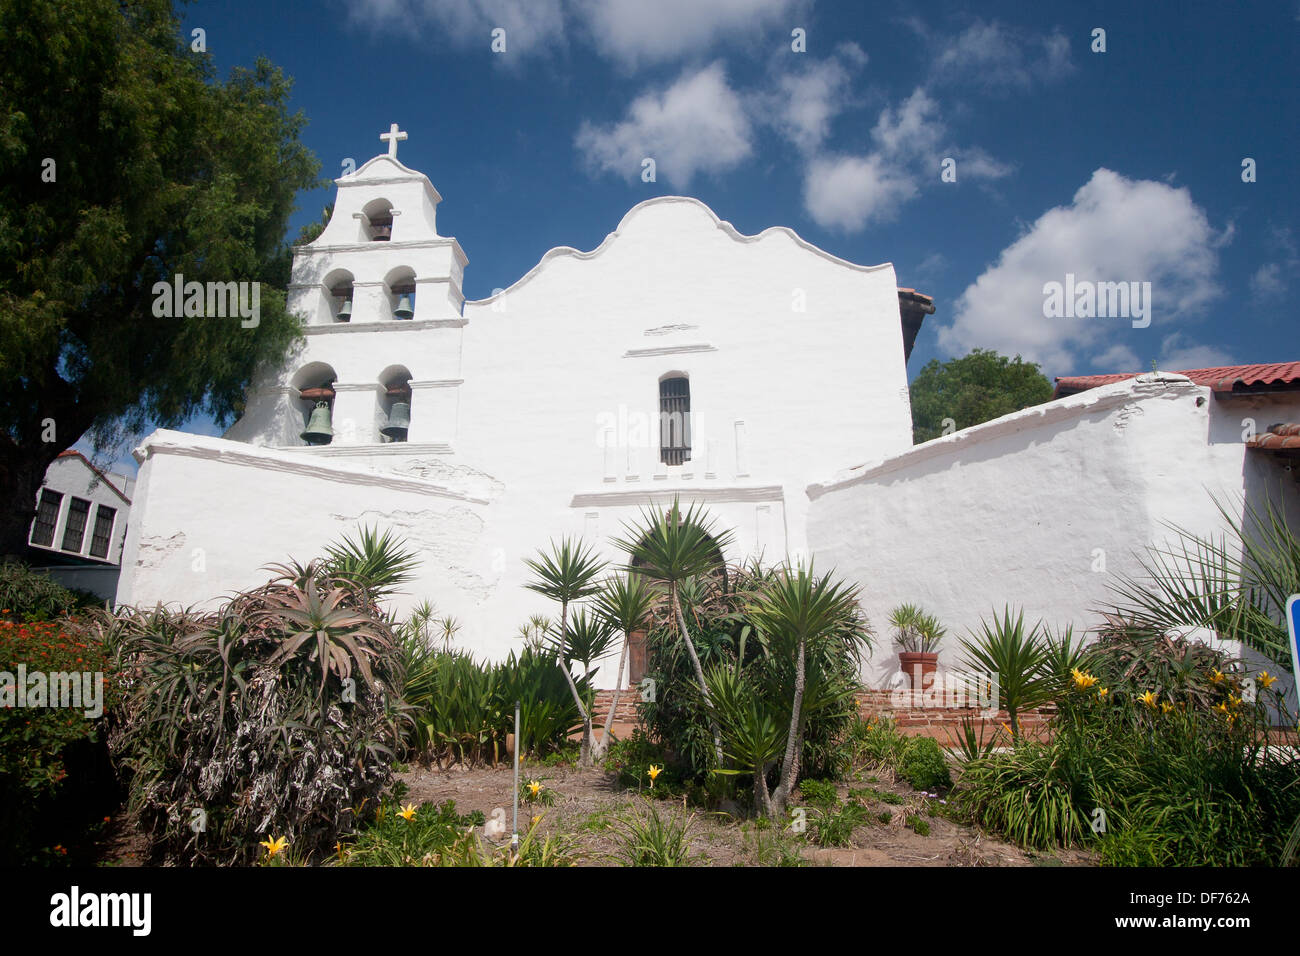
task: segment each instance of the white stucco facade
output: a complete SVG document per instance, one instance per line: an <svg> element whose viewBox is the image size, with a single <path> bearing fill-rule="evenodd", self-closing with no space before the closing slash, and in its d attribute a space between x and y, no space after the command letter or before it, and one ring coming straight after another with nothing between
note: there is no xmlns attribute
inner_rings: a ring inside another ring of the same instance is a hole
<svg viewBox="0 0 1300 956"><path fill-rule="evenodd" d="M913 447L906 452L843 472L831 481L810 486L809 535L820 563L863 585L863 606L870 619L883 626L891 609L903 602L919 604L945 622L953 636L940 651L940 666L956 664L958 638L1007 605L1023 608L1028 623L1039 620L1056 629L1072 624L1077 634L1102 622L1095 609L1104 607L1116 574L1140 574L1137 556L1144 546L1173 540L1170 523L1200 535L1221 535L1226 527L1214 498L1231 508L1245 500L1260 508L1265 494L1288 509L1299 524L1295 478L1280 459L1246 448L1242 421L1297 421L1300 399L1296 394L1219 397L1179 375L1150 374L1046 403ZM879 684L897 666L886 644L872 661L869 679Z"/></svg>
<svg viewBox="0 0 1300 956"><path fill-rule="evenodd" d="M700 501L736 536L724 557L737 561L759 553L774 561L808 550L806 486L849 462L895 454L911 446L911 425L898 290L892 265L858 266L816 249L783 227L744 237L696 199L665 197L637 204L595 250L553 249L526 276L488 300L461 303L460 280L467 261L457 242L436 232L437 193L425 177L382 155L341 181L334 216L320 238L297 253L289 306L305 320L305 344L281 369L269 370L252 391L246 415L219 440L159 431L142 443L137 507L119 601L199 603L265 579L258 566L291 556L304 560L362 523L394 527L428 558L398 607L428 598L461 621L460 643L484 655L505 655L529 614L556 610L526 588L525 558L561 535L582 535L612 561L623 557L608 541L651 502ZM660 447L660 381L683 376L689 382L689 461L665 465ZM311 409L298 390L330 384L334 440L311 448L300 438ZM381 435L394 383L410 385L408 440L389 442ZM413 318L394 318L395 289L414 286ZM391 240L370 241L372 217L384 222L391 207ZM339 322L340 290L351 282L351 320Z"/></svg>
<svg viewBox="0 0 1300 956"><path fill-rule="evenodd" d="M437 233L438 194L428 178L383 155L341 180L333 218L317 240L297 251L288 305L304 321L305 341L280 369L267 369L250 392L247 413L220 439L157 431L135 452L141 464L118 602L201 604L265 581L264 564L308 559L363 524L392 528L420 553L422 564L396 605L399 612L426 598L462 623L457 643L481 656L504 657L530 613L553 614L555 606L527 589L524 560L561 535L581 535L611 562L624 559L609 541L644 509L672 499L702 503L735 537L723 554L730 563L761 554L768 563L809 555L861 587L863 606L882 638L867 677L878 685L896 666L884 622L899 602L920 603L959 635L1006 602L1054 626L1092 627L1114 574L1137 569L1133 552L1168 535L1166 521L1203 533L1222 527L1214 501L1255 500L1279 487L1296 488L1280 459L1246 450L1242 422L1300 421L1298 393L1221 397L1179 376L1148 376L1069 396L913 448L903 323L894 268L846 263L777 226L745 237L694 198L664 197L639 203L594 250L552 249L527 275L487 300L465 302L460 287L468 259L456 240ZM689 390L689 459L666 465L660 439L661 381L685 379ZM301 437L315 402L328 400L334 437L311 447ZM410 404L405 441L383 435L394 401Z"/></svg>

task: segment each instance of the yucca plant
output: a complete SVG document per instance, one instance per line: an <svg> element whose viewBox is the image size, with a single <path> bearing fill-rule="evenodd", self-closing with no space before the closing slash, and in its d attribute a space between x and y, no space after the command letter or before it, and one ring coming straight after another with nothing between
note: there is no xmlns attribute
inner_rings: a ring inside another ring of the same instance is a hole
<svg viewBox="0 0 1300 956"><path fill-rule="evenodd" d="M750 774L753 778L755 808L769 818L774 816L767 780L768 768L778 760L784 751L788 725L782 714L776 713L743 673L720 663L712 666L706 674L710 695L708 707L722 734L725 756L734 766L715 768L715 773L731 775Z"/></svg>
<svg viewBox="0 0 1300 956"><path fill-rule="evenodd" d="M784 814L787 801L798 781L804 722L803 704L806 684L806 666L809 646L828 641L845 632L844 624L860 616L857 605L858 589L833 579L828 575L817 578L811 565L785 569L783 573L767 583L746 609L756 626L772 644L778 646L795 660L795 669L792 705L779 782L771 797L770 812L775 818Z"/></svg>
<svg viewBox="0 0 1300 956"><path fill-rule="evenodd" d="M1004 607L1001 617L994 616L992 624L982 619L980 629L962 642L966 666L977 673L994 676L997 680L1000 706L1006 710L1013 738L1018 741L1020 737L1019 715L1023 712L1040 706L1050 700L1054 689L1052 683L1045 675L1048 654L1039 622L1027 628L1021 610L1013 620L1009 607Z"/></svg>
<svg viewBox="0 0 1300 956"><path fill-rule="evenodd" d="M390 529L380 533L378 527L359 527L356 539L345 535L340 543L325 548L324 568L328 573L357 583L367 590L373 601L378 602L392 595L400 584L410 580L412 572L419 562L417 554L407 549L401 539Z"/></svg>
<svg viewBox="0 0 1300 956"><path fill-rule="evenodd" d="M625 537L616 540L615 544L629 555L630 563L623 570L644 575L647 579L667 585L669 595L669 612L688 653L699 688L707 707L709 691L700 660L683 612L679 592L684 582L708 573L716 567L717 555L730 543L732 531L715 529L712 521L699 505L691 505L683 514L678 497L674 497L671 507L665 512L652 508L643 509L640 524L625 525ZM717 765L721 767L723 758L720 730L715 723L711 723Z"/></svg>
<svg viewBox="0 0 1300 956"><path fill-rule="evenodd" d="M583 726L579 765L585 768L593 765L593 733L591 716L587 706L582 699L568 666L565 645L569 631L569 608L572 603L592 595L600 588L596 580L606 566L606 562L597 558L590 546L584 544L579 540L566 538L558 543L552 541L550 553L540 552L537 559L525 559L525 564L533 572L534 580L525 585L529 589L547 596L561 604L559 631L559 661L582 719Z"/></svg>

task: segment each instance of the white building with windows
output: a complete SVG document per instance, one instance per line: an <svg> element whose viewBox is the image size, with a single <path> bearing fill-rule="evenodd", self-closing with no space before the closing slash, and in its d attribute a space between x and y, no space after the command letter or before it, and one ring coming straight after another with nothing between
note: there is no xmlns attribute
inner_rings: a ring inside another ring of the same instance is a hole
<svg viewBox="0 0 1300 956"><path fill-rule="evenodd" d="M812 246L784 227L745 237L696 199L666 196L639 203L593 251L553 248L526 276L487 300L465 302L460 285L469 260L457 241L437 230L439 195L430 180L398 161L391 149L340 180L332 219L317 240L297 250L289 303L304 320L305 343L283 368L268 371L249 396L247 412L220 440L160 430L141 445L138 498L119 601L200 602L265 580L259 566L291 556L304 560L359 525L376 524L401 532L425 559L418 579L408 586L410 602L428 597L463 624L459 640L483 654L505 654L528 614L555 610L525 587L525 559L561 535L583 535L613 561L622 557L607 541L651 502L700 501L735 535L727 560L762 554L772 561L807 549L808 485L850 462L893 454L912 445L905 362L929 300L898 288L892 265L856 266Z"/></svg>
<svg viewBox="0 0 1300 956"><path fill-rule="evenodd" d="M38 494L36 514L29 533L29 562L65 586L90 591L106 599L112 599L117 591L121 561L135 479L123 475L101 472L80 452L69 450L60 454L47 470L44 482Z"/></svg>
<svg viewBox="0 0 1300 956"><path fill-rule="evenodd" d="M291 557L304 561L363 524L392 528L420 553L422 564L397 610L427 598L462 623L457 642L483 656L505 656L529 615L557 610L530 590L525 561L555 537L581 535L612 562L624 559L610 541L647 506L700 501L735 536L723 554L728 562L809 557L861 586L864 611L882 633L891 607L908 600L937 613L957 635L1006 602L1056 626L1091 627L1112 573L1137 571L1135 551L1159 539L1168 520L1201 534L1223 530L1213 496L1258 502L1277 495L1300 521L1294 467L1300 449L1300 363L1223 370L1209 385L1179 374L1120 378L914 448L905 363L931 300L898 284L892 264L859 266L814 247L783 226L746 237L694 198L662 197L639 203L592 251L554 248L524 277L486 300L465 301L461 289L468 258L455 239L438 232L439 194L428 178L398 161L396 128L388 151L339 181L333 217L317 240L296 250L289 304L304 322L304 342L280 369L268 369L250 392L246 414L220 438L156 431L135 452L141 465L118 602L199 604L266 581L262 566ZM895 662L884 633L868 679L888 674ZM1248 418L1270 439L1248 442L1240 423Z"/></svg>

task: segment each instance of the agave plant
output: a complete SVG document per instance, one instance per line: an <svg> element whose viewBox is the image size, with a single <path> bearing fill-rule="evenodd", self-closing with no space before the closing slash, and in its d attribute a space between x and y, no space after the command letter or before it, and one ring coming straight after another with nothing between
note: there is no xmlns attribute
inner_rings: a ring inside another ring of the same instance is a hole
<svg viewBox="0 0 1300 956"><path fill-rule="evenodd" d="M305 650L307 659L317 664L320 671L319 695L323 695L331 673L343 681L350 680L354 667L374 692L380 690L370 666L373 660L395 650L391 629L383 622L351 605L349 591L326 576L307 577L301 588L295 585L268 586L257 596L255 608L248 616L248 625L279 641L279 647L267 664L277 667Z"/></svg>
<svg viewBox="0 0 1300 956"><path fill-rule="evenodd" d="M679 499L675 497L670 508L665 513L653 508L643 509L640 525L625 525L626 536L614 542L631 557L624 570L667 585L669 596L669 612L685 645L706 707L709 702L709 690L697 650L683 614L680 590L684 582L705 574L716 567L718 553L731 541L732 531L717 530L702 508L695 504L682 513ZM720 731L715 722L711 726L718 767L722 765L723 757Z"/></svg>
<svg viewBox="0 0 1300 956"><path fill-rule="evenodd" d="M373 600L377 602L394 594L398 586L411 578L411 573L419 562L415 552L407 549L399 538L389 529L380 534L377 527L360 527L356 540L345 535L341 543L327 547L324 568L329 574L355 582L367 590Z"/></svg>
<svg viewBox="0 0 1300 956"><path fill-rule="evenodd" d="M561 604L561 615L559 629L559 660L582 718L583 728L579 765L586 768L592 765L593 733L590 713L583 701L567 664L565 645L569 631L569 607L571 603L592 595L599 589L597 578L606 566L605 562L596 557L592 549L578 540L566 538L558 543L552 541L550 553L540 552L537 559L526 559L525 563L534 575L534 580L525 586L529 589L545 595Z"/></svg>

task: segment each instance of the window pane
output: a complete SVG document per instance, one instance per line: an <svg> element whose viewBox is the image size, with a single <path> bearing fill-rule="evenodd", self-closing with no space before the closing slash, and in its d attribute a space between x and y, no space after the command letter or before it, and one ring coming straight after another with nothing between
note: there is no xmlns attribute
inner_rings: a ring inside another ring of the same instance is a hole
<svg viewBox="0 0 1300 956"><path fill-rule="evenodd" d="M89 510L90 502L85 500L73 497L70 503L68 516L62 543L62 550L77 553L81 552Z"/></svg>
<svg viewBox="0 0 1300 956"><path fill-rule="evenodd" d="M42 489L37 515L33 524L31 542L37 545L48 546L52 545L63 495L48 489Z"/></svg>
<svg viewBox="0 0 1300 956"><path fill-rule="evenodd" d="M105 558L108 554L112 530L116 512L114 508L98 505L96 511L96 517L90 550L90 556Z"/></svg>

